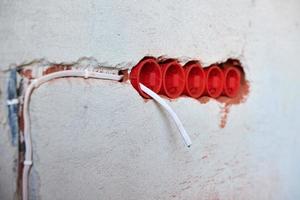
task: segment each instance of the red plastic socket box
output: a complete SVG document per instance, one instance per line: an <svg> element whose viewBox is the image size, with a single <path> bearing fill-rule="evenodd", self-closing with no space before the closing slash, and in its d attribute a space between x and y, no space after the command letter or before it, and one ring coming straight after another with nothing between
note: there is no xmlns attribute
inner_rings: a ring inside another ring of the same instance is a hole
<svg viewBox="0 0 300 200"><path fill-rule="evenodd" d="M211 97L215 98L219 97L222 93L223 92L224 78L224 74L221 68L220 69L217 65L213 65L205 69L206 77L206 94Z"/></svg>
<svg viewBox="0 0 300 200"><path fill-rule="evenodd" d="M185 74L184 70L180 64L177 60L170 59L160 64L162 71L162 85L160 93L165 95L170 98L176 98L180 96L184 90L185 86Z"/></svg>
<svg viewBox="0 0 300 200"><path fill-rule="evenodd" d="M187 62L183 67L177 59L169 59L159 62L155 57L145 57L133 68L130 74L130 82L143 98L151 98L142 91L139 84L141 83L156 93L162 94L173 99L178 97L183 94L184 94L193 98L198 98L205 95L213 98L217 98L222 95L232 98L237 96L241 85L241 70L235 66L230 66L224 67L214 64L203 69L200 62L195 60Z"/></svg>
<svg viewBox="0 0 300 200"><path fill-rule="evenodd" d="M223 93L224 95L229 97L233 97L237 96L238 93L240 88L241 76L241 72L238 68L234 67L228 67L224 69L223 68L224 76L224 80L225 78L224 85L224 89Z"/></svg>
<svg viewBox="0 0 300 200"><path fill-rule="evenodd" d="M194 98L198 98L203 94L205 89L206 83L205 73L201 65L198 61L190 61L184 65L185 73L185 93L186 95Z"/></svg>
<svg viewBox="0 0 300 200"><path fill-rule="evenodd" d="M160 91L162 83L162 75L161 68L156 59L154 58L144 58L134 67L133 68L130 74L130 79L131 83L135 89L139 92L139 94L145 98L151 98L141 90L139 83L141 83L156 93Z"/></svg>

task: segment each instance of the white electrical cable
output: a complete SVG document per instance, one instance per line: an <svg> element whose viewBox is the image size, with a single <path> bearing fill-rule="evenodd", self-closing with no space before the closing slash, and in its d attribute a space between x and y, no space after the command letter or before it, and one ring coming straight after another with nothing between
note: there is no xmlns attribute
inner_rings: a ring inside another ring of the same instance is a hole
<svg viewBox="0 0 300 200"><path fill-rule="evenodd" d="M141 90L151 97L161 105L170 115L173 119L178 128L185 143L187 147L190 147L192 143L190 138L177 115L176 114L168 104L158 95L150 89L148 88L144 85L140 83Z"/></svg>
<svg viewBox="0 0 300 200"><path fill-rule="evenodd" d="M49 74L37 79L33 80L26 90L24 100L23 117L24 115L24 127L25 149L25 156L23 172L22 181L22 200L28 200L28 182L29 172L31 168L32 164L32 145L30 129L29 103L31 94L35 88L39 87L42 84L46 82L57 78L68 77L74 77L91 78L113 80L118 81L122 79L123 76L103 73L94 72L85 70L86 71L76 70L65 70L67 71L62 71ZM159 96L154 92L142 84L140 84L141 89L159 103L171 116L175 122L177 126L186 145L190 147L192 143L190 138L183 126L181 122L176 114L168 104Z"/></svg>
<svg viewBox="0 0 300 200"><path fill-rule="evenodd" d="M46 82L57 78L70 77L77 77L88 78L103 79L119 81L122 79L123 75L116 75L89 71L73 70L68 70L62 71L52 73L41 77L32 81L26 90L24 100L23 117L24 115L24 128L25 150L25 157L23 170L22 181L22 200L28 200L28 182L29 172L31 168L32 164L32 145L30 127L30 119L29 108L30 96L34 89L38 87L42 84Z"/></svg>

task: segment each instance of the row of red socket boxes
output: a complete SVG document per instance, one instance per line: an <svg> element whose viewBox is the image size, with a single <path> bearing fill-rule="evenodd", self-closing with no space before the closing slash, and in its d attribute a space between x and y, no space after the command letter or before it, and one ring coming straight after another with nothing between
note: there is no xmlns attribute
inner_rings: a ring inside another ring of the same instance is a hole
<svg viewBox="0 0 300 200"><path fill-rule="evenodd" d="M203 69L201 65L198 61L189 61L183 66L175 59L167 59L163 61L160 61L152 57L146 57L139 62L131 71L130 78L131 83L143 98L151 98L141 90L139 83L142 83L156 93L161 94L173 99L178 97L183 94L194 98L198 98L202 96L209 96L213 98L216 98L222 95L233 98L237 95L240 89L241 81L241 70L234 66L229 66L222 68L217 65L212 65Z"/></svg>

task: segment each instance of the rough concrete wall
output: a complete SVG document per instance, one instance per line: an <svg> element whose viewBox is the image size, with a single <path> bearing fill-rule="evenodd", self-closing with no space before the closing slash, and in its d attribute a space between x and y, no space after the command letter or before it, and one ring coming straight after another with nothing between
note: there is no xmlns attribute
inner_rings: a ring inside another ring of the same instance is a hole
<svg viewBox="0 0 300 200"><path fill-rule="evenodd" d="M31 199L300 199L300 173L300 141L298 119L299 108L298 103L300 81L298 77L298 59L300 52L299 1L260 0L242 1L238 0L222 1L153 1L149 2L99 1L92 0L83 2L77 1L49 1L41 3L37 1L0 1L0 67L5 70L12 63L18 64L38 58L43 58L58 62L71 62L83 56L92 56L112 66L125 62L135 63L146 54L157 56L164 55L183 58L188 57L201 59L205 64L223 60L229 57L238 57L243 63L252 88L247 101L240 105L231 107L226 127L222 130L219 126L221 104L214 101L204 104L188 98L181 98L169 103L178 113L193 140L192 149L185 149L173 124L169 122L168 116L152 101L144 102L129 85L105 81L70 79L53 81L42 86L34 92L31 103L32 131L34 146L34 165L31 178ZM6 125L5 108L1 103L0 170L0 199L13 199L15 188L14 160L17 150L9 144L9 133ZM3 90L6 72L1 73L1 101L5 95Z"/></svg>

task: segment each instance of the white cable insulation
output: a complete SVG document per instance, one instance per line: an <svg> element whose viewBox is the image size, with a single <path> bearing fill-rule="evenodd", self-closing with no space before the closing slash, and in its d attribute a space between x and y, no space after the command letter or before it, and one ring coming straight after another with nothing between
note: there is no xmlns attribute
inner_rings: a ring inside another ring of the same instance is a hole
<svg viewBox="0 0 300 200"><path fill-rule="evenodd" d="M190 138L185 129L183 125L178 117L171 107L158 95L150 89L148 88L144 85L140 83L141 90L151 97L161 105L170 115L174 121L177 126L182 137L187 147L190 147L192 143Z"/></svg>
<svg viewBox="0 0 300 200"><path fill-rule="evenodd" d="M95 72L91 71L73 70L68 70L62 71L52 73L41 77L32 81L28 87L25 93L24 102L23 114L24 118L24 128L25 150L25 157L23 170L22 181L22 200L28 200L28 182L29 172L31 168L32 162L32 145L30 127L30 119L29 108L30 96L34 89L38 87L42 84L46 82L57 78L68 77L77 77L88 78L103 79L119 81L122 79L123 75L117 75Z"/></svg>

